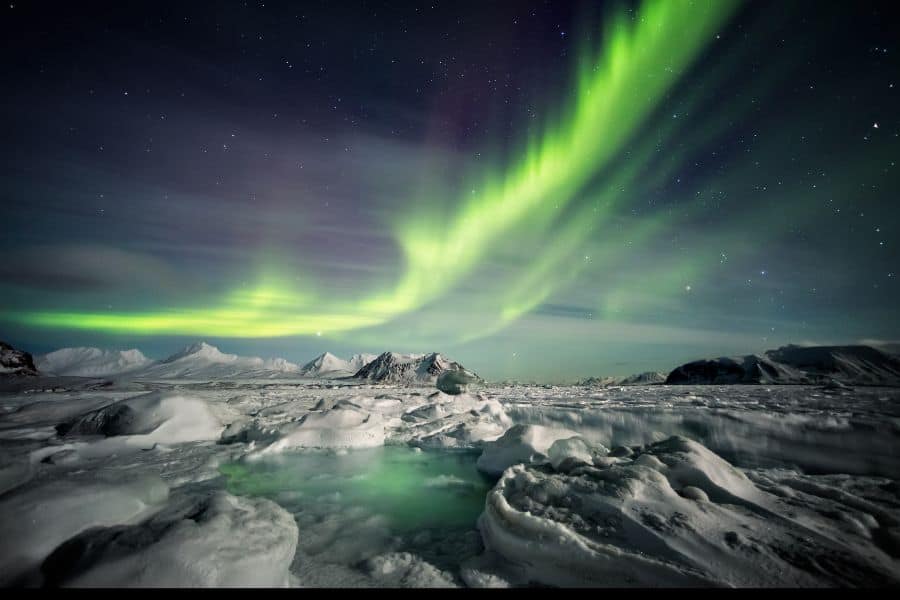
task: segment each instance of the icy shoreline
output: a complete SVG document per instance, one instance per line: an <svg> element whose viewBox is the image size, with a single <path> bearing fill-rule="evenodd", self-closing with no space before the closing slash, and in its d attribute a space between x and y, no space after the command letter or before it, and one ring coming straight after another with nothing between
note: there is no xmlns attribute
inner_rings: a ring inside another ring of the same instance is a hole
<svg viewBox="0 0 900 600"><path fill-rule="evenodd" d="M430 388L270 381L115 383L68 377L46 378L30 390L0 392L0 440L5 450L0 467L0 568L3 585L350 585L354 586L501 585L778 585L797 586L896 585L900 580L900 507L897 476L900 471L900 390L892 388L830 389L819 387L712 386L637 386L594 389L572 386L490 386L475 394L448 395ZM333 461L383 445L428 451L401 489L462 492L466 479L435 457L463 449L496 484L485 496L483 515L468 528L403 534L353 494L397 490L402 466L360 483L360 473L333 482L334 508L306 514L302 490L282 489L279 496L259 497L248 487L239 496L229 491L221 466L239 462L252 472L256 463L283 456L310 456L302 470L330 469ZM461 558L458 564L427 556L436 545Z"/></svg>

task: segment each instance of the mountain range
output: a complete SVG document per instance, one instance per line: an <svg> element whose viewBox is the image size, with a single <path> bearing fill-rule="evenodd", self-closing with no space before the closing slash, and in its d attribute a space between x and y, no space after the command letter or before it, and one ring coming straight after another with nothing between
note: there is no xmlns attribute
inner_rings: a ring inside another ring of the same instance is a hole
<svg viewBox="0 0 900 600"><path fill-rule="evenodd" d="M204 342L195 343L162 360L152 360L137 350L103 350L95 348L65 348L35 357L0 341L0 375L45 375L95 377L127 376L132 379L292 379L312 378L357 380L375 383L404 384L434 384L443 373L456 372L474 380L481 380L461 365L435 352L427 354L404 354L385 352L379 355L357 354L346 360L326 352L301 366L281 358L244 357L225 353ZM588 378L580 383L588 386L742 384L816 384L900 386L900 357L869 346L859 345L837 346L804 346L788 345L760 354L697 360L680 365L667 374L653 371L625 377Z"/></svg>
<svg viewBox="0 0 900 600"><path fill-rule="evenodd" d="M105 350L85 347L65 348L37 356L30 370L48 375L92 377L114 377L126 375L133 379L271 379L295 378L356 379L381 383L434 383L439 375L446 370L463 370L461 365L436 353L416 355L387 352L380 355L368 354L356 354L346 361L326 351L302 366L280 358L245 357L221 352L217 347L199 341L162 360L152 360L138 350ZM9 357L13 351L31 360L31 355L9 348Z"/></svg>

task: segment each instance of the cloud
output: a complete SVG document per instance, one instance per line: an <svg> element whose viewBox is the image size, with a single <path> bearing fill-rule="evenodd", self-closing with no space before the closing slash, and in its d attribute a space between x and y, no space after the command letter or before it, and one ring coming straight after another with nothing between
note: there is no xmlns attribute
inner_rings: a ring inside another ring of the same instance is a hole
<svg viewBox="0 0 900 600"><path fill-rule="evenodd" d="M149 255L107 246L88 244L54 244L27 247L19 250L8 251L5 259L0 265L0 278L6 284L42 290L74 292L102 291L129 286L144 287L172 286L178 281L178 276L166 263Z"/></svg>

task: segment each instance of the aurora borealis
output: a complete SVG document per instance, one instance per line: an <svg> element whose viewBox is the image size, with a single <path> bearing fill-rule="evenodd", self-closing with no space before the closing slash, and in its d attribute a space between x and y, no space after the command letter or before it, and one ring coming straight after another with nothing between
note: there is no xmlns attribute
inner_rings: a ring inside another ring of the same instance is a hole
<svg viewBox="0 0 900 600"><path fill-rule="evenodd" d="M895 239L898 222L898 68L891 3L828 6L801 1L776 9L763 2L656 0L630 3L351 3L343 8L245 3L76 8L13 4L5 8L6 82L17 82L5 99L4 207L1 327L21 345L47 349L69 344L170 349L177 339L215 341L223 350L304 359L327 349L337 353L440 350L490 376L549 380L660 369L699 356L757 351L790 342L840 343L900 339Z"/></svg>

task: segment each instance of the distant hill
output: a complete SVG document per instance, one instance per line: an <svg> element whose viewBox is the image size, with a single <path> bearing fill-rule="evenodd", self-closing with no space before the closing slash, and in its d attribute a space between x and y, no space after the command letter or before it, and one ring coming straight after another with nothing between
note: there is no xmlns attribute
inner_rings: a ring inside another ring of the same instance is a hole
<svg viewBox="0 0 900 600"><path fill-rule="evenodd" d="M616 377L612 376L602 377L591 377L580 382L579 385L594 387L623 386L650 385L655 385L665 383L667 375L662 372L648 371L624 377Z"/></svg>
<svg viewBox="0 0 900 600"><path fill-rule="evenodd" d="M826 346L806 347L789 345L773 350L766 351L763 356L755 355L699 360L684 364L671 371L666 379L666 384L816 384L834 382L849 385L900 385L900 358L868 346Z"/></svg>

